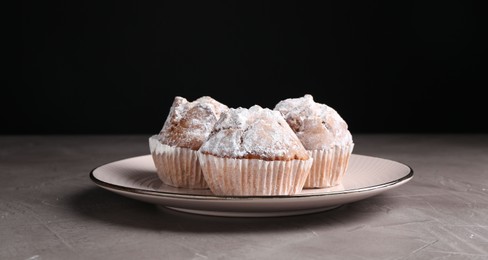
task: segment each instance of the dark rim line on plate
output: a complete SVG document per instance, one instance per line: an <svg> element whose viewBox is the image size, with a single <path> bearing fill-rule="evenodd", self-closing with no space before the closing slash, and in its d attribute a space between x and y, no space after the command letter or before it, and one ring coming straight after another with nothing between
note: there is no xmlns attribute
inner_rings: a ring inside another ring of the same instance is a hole
<svg viewBox="0 0 488 260"><path fill-rule="evenodd" d="M244 199L248 200L257 199L289 199L293 198L295 199L311 197L317 197L339 195L361 192L369 191L399 184L408 180L413 177L414 170L408 165L404 163L388 159L358 154L353 154L355 155L390 161L401 164L409 168L409 173L401 178L388 182L376 185L361 188L339 191L333 191L321 193L308 194L284 195L260 196L223 196L213 195L191 194L177 193L131 188L105 182L98 179L94 176L94 171L110 163L107 163L99 166L90 171L90 178L99 186L124 192L161 197L163 193L165 198L166 197L191 199L208 200L240 200ZM111 162L111 163L115 163L126 160L149 156L147 155L137 156L123 159Z"/></svg>

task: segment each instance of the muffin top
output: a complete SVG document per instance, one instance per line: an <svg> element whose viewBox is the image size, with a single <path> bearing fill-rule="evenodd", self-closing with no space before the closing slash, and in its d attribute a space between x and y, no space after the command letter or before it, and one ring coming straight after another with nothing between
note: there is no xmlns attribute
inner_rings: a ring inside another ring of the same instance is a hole
<svg viewBox="0 0 488 260"><path fill-rule="evenodd" d="M222 114L220 118L217 122L208 138L201 147L199 151L203 153L226 158L249 159L276 160L308 160L309 156L301 142L279 112L255 105L248 109L244 108L231 108Z"/></svg>
<svg viewBox="0 0 488 260"><path fill-rule="evenodd" d="M341 146L353 143L352 137L347 124L339 114L332 108L324 104L316 103L311 95L307 94L299 98L291 98L280 101L274 108L275 111L279 111L296 134L304 146L308 150L317 150L328 149L334 146Z"/></svg>
<svg viewBox="0 0 488 260"><path fill-rule="evenodd" d="M193 150L198 150L209 135L214 125L220 117L222 112L228 110L227 106L208 96L203 96L192 102L188 102L184 97L176 96L170 110L162 129L157 137L160 142L167 145L185 148L189 148Z"/></svg>

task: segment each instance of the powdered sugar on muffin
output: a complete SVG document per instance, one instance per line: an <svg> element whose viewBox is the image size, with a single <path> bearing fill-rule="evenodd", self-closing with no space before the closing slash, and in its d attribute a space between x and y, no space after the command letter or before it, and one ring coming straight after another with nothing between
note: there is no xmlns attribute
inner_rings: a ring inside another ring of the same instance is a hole
<svg viewBox="0 0 488 260"><path fill-rule="evenodd" d="M275 111L255 105L248 109L243 108L231 109L221 115L220 120L216 123L212 132L200 149L201 152L222 157L270 160L291 160L296 159L307 160L309 157L302 144L279 112Z"/></svg>
<svg viewBox="0 0 488 260"><path fill-rule="evenodd" d="M223 111L228 110L227 106L207 96L204 96L190 103L184 98L176 96L167 118L160 133L149 138L149 146L158 175L162 182L170 186L194 189L203 189L208 187L203 175L198 159L198 150L206 139Z"/></svg>
<svg viewBox="0 0 488 260"><path fill-rule="evenodd" d="M188 102L185 98L176 96L175 98L167 118L159 134L158 138L160 142L167 145L185 148L189 148L193 150L198 150L210 133L214 125L219 118L221 113L227 110L227 106L219 102L208 96L204 96L192 102Z"/></svg>
<svg viewBox="0 0 488 260"><path fill-rule="evenodd" d="M324 104L316 103L311 95L305 95L304 97L287 99L279 102L274 109L281 112L290 126L294 131L306 149L311 152L313 163L308 177L304 185L305 188L316 188L331 187L340 184L346 171L348 164L354 145L351 134L346 123L338 113L332 108Z"/></svg>
<svg viewBox="0 0 488 260"><path fill-rule="evenodd" d="M311 150L327 149L334 146L344 146L352 143L352 137L347 124L339 114L332 108L324 104L316 103L311 95L308 94L300 98L291 98L280 101L275 107L274 110L281 112L283 116L299 138L306 149Z"/></svg>
<svg viewBox="0 0 488 260"><path fill-rule="evenodd" d="M230 109L222 114L220 119L215 125L213 131L199 150L199 160L206 182L213 193L217 195L234 196L254 196L291 195L299 193L302 189L310 171L313 160L279 112L255 105L248 109L242 108Z"/></svg>

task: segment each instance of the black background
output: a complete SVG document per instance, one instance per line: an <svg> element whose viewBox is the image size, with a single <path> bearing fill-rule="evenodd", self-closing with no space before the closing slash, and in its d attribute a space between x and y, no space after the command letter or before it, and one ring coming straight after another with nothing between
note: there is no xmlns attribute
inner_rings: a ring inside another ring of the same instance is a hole
<svg viewBox="0 0 488 260"><path fill-rule="evenodd" d="M175 95L179 95L191 100L207 94L231 107L248 107L255 104L271 108L282 99L312 94L317 101L335 108L348 123L352 133L390 132L395 133L488 133L485 98L481 91L487 86L486 71L483 67L486 45L482 38L486 33L481 20L486 10L468 1L330 1L290 1L264 2L232 1L224 2L202 1L139 1L132 3L99 1L95 3L71 1L62 3L22 2L20 46L20 76L9 80L1 102L2 118L1 134L151 134L159 132Z"/></svg>

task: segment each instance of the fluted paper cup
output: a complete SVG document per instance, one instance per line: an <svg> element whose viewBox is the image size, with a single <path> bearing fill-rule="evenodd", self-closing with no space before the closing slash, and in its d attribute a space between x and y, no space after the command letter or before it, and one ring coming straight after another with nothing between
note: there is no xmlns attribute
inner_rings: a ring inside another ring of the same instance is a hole
<svg viewBox="0 0 488 260"><path fill-rule="evenodd" d="M303 160L275 161L269 161L257 159L246 159L224 158L208 154L199 153L199 159L205 179L210 189L215 195L232 196L263 196L286 195L292 195L300 193L307 178L313 159Z"/></svg>
<svg viewBox="0 0 488 260"><path fill-rule="evenodd" d="M303 188L321 188L332 187L341 184L344 175L345 175L354 144L343 146L335 146L327 150L311 150L311 156L313 159L313 163L309 174Z"/></svg>
<svg viewBox="0 0 488 260"><path fill-rule="evenodd" d="M203 175L198 159L198 151L193 150L186 148L175 147L163 144L155 137L151 137L149 140L151 154L157 171L158 176L163 183L174 187L194 189L208 189L208 186Z"/></svg>

